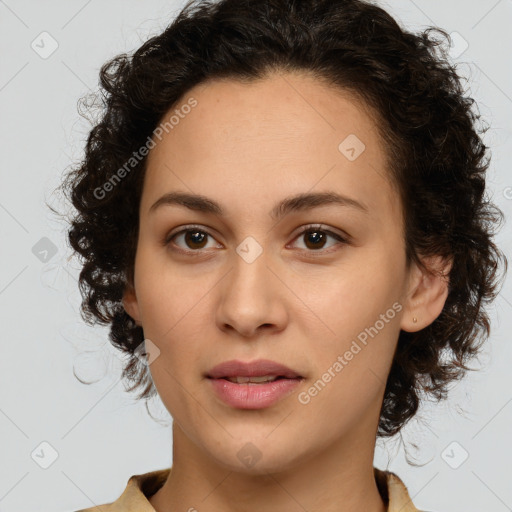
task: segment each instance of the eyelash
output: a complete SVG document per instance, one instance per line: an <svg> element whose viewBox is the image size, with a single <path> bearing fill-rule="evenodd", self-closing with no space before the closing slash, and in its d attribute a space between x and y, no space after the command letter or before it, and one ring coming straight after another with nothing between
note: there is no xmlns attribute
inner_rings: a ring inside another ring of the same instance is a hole
<svg viewBox="0 0 512 512"><path fill-rule="evenodd" d="M348 239L330 230L322 228L322 225L316 224L307 226L293 239L295 240L309 232L321 232L341 242L336 245L343 245L349 243ZM209 232L204 230L200 225L190 225L179 231L166 236L163 241L163 245L166 246L170 245L171 241L179 235L189 232L199 232L205 234L210 237L215 238ZM199 249L195 250L190 249L186 250L179 247L174 247L173 250L189 255L200 256L203 251ZM308 255L315 256L319 256L333 252L330 248L326 250L314 250L302 249L300 250L309 253Z"/></svg>

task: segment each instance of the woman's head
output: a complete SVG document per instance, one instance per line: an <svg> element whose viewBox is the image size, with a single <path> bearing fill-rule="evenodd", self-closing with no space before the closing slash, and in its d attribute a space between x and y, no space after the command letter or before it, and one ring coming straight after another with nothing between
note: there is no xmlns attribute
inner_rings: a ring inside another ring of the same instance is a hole
<svg viewBox="0 0 512 512"><path fill-rule="evenodd" d="M485 198L486 148L477 132L472 99L464 97L458 76L429 29L419 36L404 31L382 8L356 0L306 2L225 0L189 4L164 33L149 40L130 57L122 54L101 69L104 104L102 117L89 136L84 161L67 177L66 186L77 212L68 236L72 246L85 260L80 277L84 318L110 324L112 344L131 355L123 375L145 398L155 393L154 383L177 425L221 459L225 442L242 443L251 439L280 462L306 430L317 440L293 456L303 457L345 435L345 442L355 442L356 429L383 436L395 434L417 411L421 391L443 398L449 383L460 376L490 330L484 305L496 296L498 260L504 258L492 241L492 229L502 213ZM247 361L262 358L285 363L306 378L299 390L271 408L250 411L230 408L216 399L206 375L213 365L232 359ZM146 337L161 351L148 368L135 352ZM277 203L300 194L325 196L295 199L276 209ZM341 205L334 200L335 194L353 200ZM291 417L270 436L269 431L293 412Z"/></svg>

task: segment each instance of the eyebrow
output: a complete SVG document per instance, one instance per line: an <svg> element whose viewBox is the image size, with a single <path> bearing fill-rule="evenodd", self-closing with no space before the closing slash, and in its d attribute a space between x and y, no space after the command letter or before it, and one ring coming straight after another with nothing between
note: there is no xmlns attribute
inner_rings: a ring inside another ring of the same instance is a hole
<svg viewBox="0 0 512 512"><path fill-rule="evenodd" d="M272 219L277 220L292 212L299 211L304 211L319 207L333 204L353 208L368 214L369 210L366 205L353 199L334 192L319 192L317 193L303 193L288 197L282 200L273 207L270 213ZM181 192L171 192L165 194L158 199L149 209L150 214L154 212L159 208L165 205L180 205L192 210L224 217L225 213L221 205L212 199L205 196Z"/></svg>

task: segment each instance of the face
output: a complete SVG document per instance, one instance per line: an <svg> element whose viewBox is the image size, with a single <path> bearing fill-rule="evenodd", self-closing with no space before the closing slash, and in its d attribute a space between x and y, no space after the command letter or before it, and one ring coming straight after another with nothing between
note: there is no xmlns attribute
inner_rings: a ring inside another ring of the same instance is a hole
<svg viewBox="0 0 512 512"><path fill-rule="evenodd" d="M386 379L410 297L412 278L406 267L400 202L387 177L385 151L372 118L349 93L323 85L306 75L287 74L244 85L234 81L213 81L191 89L165 119L192 97L197 103L164 133L149 152L140 208L140 222L133 288L126 290L124 308L143 327L145 338L159 349L149 367L155 386L184 442L197 452L234 471L272 471L293 466L329 448L373 446ZM207 377L214 366L226 361L253 362L262 358L285 365L302 378L280 384L282 393L272 392L270 384L232 384L242 398L234 403L215 391L228 385ZM171 193L201 195L210 202L176 201L161 199ZM270 390L270 401L255 397L258 385ZM244 453L262 457L253 468L244 462ZM309 200L285 201L297 195L319 195ZM334 194L345 199L334 202Z"/></svg>

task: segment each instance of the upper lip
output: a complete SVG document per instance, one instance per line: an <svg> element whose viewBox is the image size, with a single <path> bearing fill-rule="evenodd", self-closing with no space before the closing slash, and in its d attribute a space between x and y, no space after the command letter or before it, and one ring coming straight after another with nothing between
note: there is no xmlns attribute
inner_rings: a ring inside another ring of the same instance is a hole
<svg viewBox="0 0 512 512"><path fill-rule="evenodd" d="M238 360L234 360L226 361L215 366L207 373L207 377L212 378L239 377L278 376L289 378L303 378L298 373L284 365L270 360L262 359L249 362L245 362Z"/></svg>

